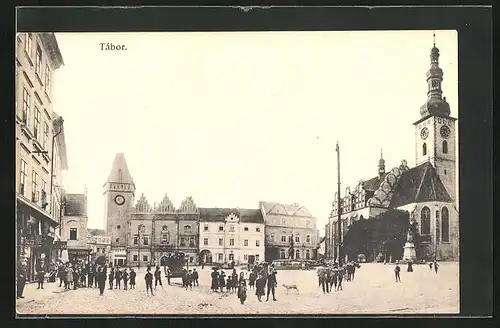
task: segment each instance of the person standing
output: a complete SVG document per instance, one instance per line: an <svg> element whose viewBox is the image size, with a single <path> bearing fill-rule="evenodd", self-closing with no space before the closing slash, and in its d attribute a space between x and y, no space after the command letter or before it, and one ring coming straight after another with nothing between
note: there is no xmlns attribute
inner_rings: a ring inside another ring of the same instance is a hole
<svg viewBox="0 0 500 328"><path fill-rule="evenodd" d="M247 297L247 286L245 277L243 272L240 272L240 275L239 280L233 280L235 281L233 282L238 284L237 295L240 300L241 304L245 304L244 303Z"/></svg>
<svg viewBox="0 0 500 328"><path fill-rule="evenodd" d="M121 289L121 282L122 274L119 268L117 268L115 274L115 289Z"/></svg>
<svg viewBox="0 0 500 328"><path fill-rule="evenodd" d="M152 290L153 280L153 275L150 271L151 269L148 265L147 269L147 273L145 275L145 279L147 295L149 295L149 291L151 291L151 295L154 296L153 289Z"/></svg>
<svg viewBox="0 0 500 328"><path fill-rule="evenodd" d="M217 270L215 269L213 269L213 272L211 274L211 288L213 292L216 292L218 289L218 284L219 274Z"/></svg>
<svg viewBox="0 0 500 328"><path fill-rule="evenodd" d="M428 266L429 264L429 268L432 272L433 266L433 262L429 262Z"/></svg>
<svg viewBox="0 0 500 328"><path fill-rule="evenodd" d="M154 273L155 281L155 291L156 289L158 284L163 288L161 277L161 272L160 267L158 264Z"/></svg>
<svg viewBox="0 0 500 328"><path fill-rule="evenodd" d="M401 282L400 275L400 270L401 270L399 266L399 264L400 263L396 262L396 266L394 270L395 274L396 282Z"/></svg>
<svg viewBox="0 0 500 328"><path fill-rule="evenodd" d="M345 269L343 267L339 267L337 271L337 290L343 290L342 282L343 282L344 277L345 273Z"/></svg>
<svg viewBox="0 0 500 328"><path fill-rule="evenodd" d="M115 276L114 268L112 267L110 270L110 272L108 276L109 284L109 289L112 290L113 288L113 283Z"/></svg>
<svg viewBox="0 0 500 328"><path fill-rule="evenodd" d="M17 299L22 299L24 298L23 294L26 282L26 278L27 270L26 260L24 258L19 261L17 268Z"/></svg>
<svg viewBox="0 0 500 328"><path fill-rule="evenodd" d="M188 287L192 290L192 282L193 284L192 274L191 270L189 270L186 275L186 289L187 291Z"/></svg>
<svg viewBox="0 0 500 328"><path fill-rule="evenodd" d="M332 268L332 277L330 283L330 290L337 290L338 276L338 272L337 268Z"/></svg>
<svg viewBox="0 0 500 328"><path fill-rule="evenodd" d="M79 270L78 266L75 266L75 269L73 275L73 290L76 290L79 286L78 281L79 283L80 277L80 273L79 275L80 268Z"/></svg>
<svg viewBox="0 0 500 328"><path fill-rule="evenodd" d="M45 274L45 264L43 259L39 259L41 260L37 261L37 281L38 285L37 289L44 289L43 284L44 284Z"/></svg>
<svg viewBox="0 0 500 328"><path fill-rule="evenodd" d="M198 271L197 273L196 269L193 269L192 277L193 281L193 285L198 286L199 286L199 281L198 283L199 276Z"/></svg>
<svg viewBox="0 0 500 328"><path fill-rule="evenodd" d="M436 275L438 272L439 265L437 261L437 260L434 260L434 268Z"/></svg>
<svg viewBox="0 0 500 328"><path fill-rule="evenodd" d="M255 289L255 284L257 276L255 272L255 271L252 270L249 275L249 288L250 290Z"/></svg>
<svg viewBox="0 0 500 328"><path fill-rule="evenodd" d="M127 290L128 286L129 275L127 271L127 268L125 268L123 272L122 278L123 280L124 286L124 290Z"/></svg>
<svg viewBox="0 0 500 328"><path fill-rule="evenodd" d="M225 285L226 285L225 277L225 273L222 269L221 272L219 276L219 284L220 292L223 292L224 290Z"/></svg>
<svg viewBox="0 0 500 328"><path fill-rule="evenodd" d="M87 284L88 288L92 288L94 283L94 268L92 264L90 262L88 265L88 282Z"/></svg>
<svg viewBox="0 0 500 328"><path fill-rule="evenodd" d="M266 301L269 301L269 296L272 291L273 301L277 301L275 297L275 289L277 285L277 281L276 276L277 273L274 267L274 265L273 263L269 269L267 277L267 297Z"/></svg>
<svg viewBox="0 0 500 328"><path fill-rule="evenodd" d="M104 291L105 287L106 277L106 268L102 266L98 266L96 272L95 280L97 281L100 294L100 296L103 296Z"/></svg>
<svg viewBox="0 0 500 328"><path fill-rule="evenodd" d="M131 289L135 289L135 285L136 283L135 281L136 277L136 273L133 268L131 268L130 277L130 287Z"/></svg>
<svg viewBox="0 0 500 328"><path fill-rule="evenodd" d="M407 268L407 272L413 272L413 268L412 266L413 264L411 260L409 262L408 260L407 266L408 264Z"/></svg>
<svg viewBox="0 0 500 328"><path fill-rule="evenodd" d="M58 270L57 268L59 281L60 282L59 287L62 287L62 284L64 280L64 274L65 269L63 264L61 263L58 264Z"/></svg>
<svg viewBox="0 0 500 328"><path fill-rule="evenodd" d="M67 279L68 283L67 285L67 289L71 289L71 288L73 285L73 273L74 271L72 267L71 263L68 264L67 275Z"/></svg>
<svg viewBox="0 0 500 328"><path fill-rule="evenodd" d="M259 273L257 277L256 284L256 295L258 299L259 302L262 302L262 296L265 295L265 285L266 281L262 274Z"/></svg>

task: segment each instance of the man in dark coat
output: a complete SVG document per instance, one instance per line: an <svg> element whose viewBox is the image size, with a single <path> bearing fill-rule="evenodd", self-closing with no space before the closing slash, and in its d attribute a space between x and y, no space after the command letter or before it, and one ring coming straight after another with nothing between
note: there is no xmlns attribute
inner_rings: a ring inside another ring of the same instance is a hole
<svg viewBox="0 0 500 328"><path fill-rule="evenodd" d="M26 261L25 259L21 259L17 267L17 299L24 298L23 293L26 281L27 268L26 267Z"/></svg>
<svg viewBox="0 0 500 328"><path fill-rule="evenodd" d="M199 281L198 283L199 276L197 271L195 270L197 269L193 269L192 277L193 283L193 285L198 286L199 286Z"/></svg>
<svg viewBox="0 0 500 328"><path fill-rule="evenodd" d="M94 268L92 264L90 262L88 265L88 281L87 285L89 288L93 287L94 281Z"/></svg>
<svg viewBox="0 0 500 328"><path fill-rule="evenodd" d="M277 273L274 267L274 265L273 263L269 269L267 277L267 297L266 301L269 301L269 296L272 291L273 301L276 301L275 294L275 289L277 285L277 281L276 276Z"/></svg>
<svg viewBox="0 0 500 328"><path fill-rule="evenodd" d="M156 289L158 284L163 288L161 277L161 272L160 267L158 264L154 273L155 283L155 291Z"/></svg>
<svg viewBox="0 0 500 328"><path fill-rule="evenodd" d="M105 287L106 277L106 268L103 266L98 266L96 270L95 280L97 281L99 290L100 292L100 296L103 296L104 291Z"/></svg>
<svg viewBox="0 0 500 328"><path fill-rule="evenodd" d="M151 291L151 295L154 296L153 289L152 290L153 280L153 274L149 271L151 271L151 269L148 265L147 270L147 272L145 276L145 280L146 284L147 295L149 295L149 291Z"/></svg>

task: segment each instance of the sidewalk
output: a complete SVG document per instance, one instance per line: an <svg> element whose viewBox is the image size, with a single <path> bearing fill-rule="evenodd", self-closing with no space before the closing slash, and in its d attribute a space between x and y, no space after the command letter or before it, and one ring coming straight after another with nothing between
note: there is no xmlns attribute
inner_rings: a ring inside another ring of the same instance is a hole
<svg viewBox="0 0 500 328"><path fill-rule="evenodd" d="M38 284L36 282L27 284L26 285L23 293L24 299L16 299L16 305L21 305L32 302L37 301L45 300L59 293L63 293L65 292L63 287L59 287L59 282L53 283L44 283L44 289L37 289Z"/></svg>

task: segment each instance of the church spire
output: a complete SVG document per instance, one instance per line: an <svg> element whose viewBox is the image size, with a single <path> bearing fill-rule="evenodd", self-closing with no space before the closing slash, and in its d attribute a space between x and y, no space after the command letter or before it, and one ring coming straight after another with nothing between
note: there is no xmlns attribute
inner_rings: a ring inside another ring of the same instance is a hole
<svg viewBox="0 0 500 328"><path fill-rule="evenodd" d="M385 161L383 158L382 148L381 150L381 156L379 160L378 167L379 178L380 177L382 177L385 173Z"/></svg>
<svg viewBox="0 0 500 328"><path fill-rule="evenodd" d="M135 184L130 173L123 153L117 153L113 162L111 171L106 182L112 182L128 184Z"/></svg>
<svg viewBox="0 0 500 328"><path fill-rule="evenodd" d="M439 59L440 55L439 50L436 46L435 33L433 33L433 47L430 54L431 65L427 73L428 93L427 91L428 98L425 104L421 107L420 112L421 116L425 117L429 115L444 116L450 116L450 109L445 97L442 97L442 90L443 72L439 65Z"/></svg>

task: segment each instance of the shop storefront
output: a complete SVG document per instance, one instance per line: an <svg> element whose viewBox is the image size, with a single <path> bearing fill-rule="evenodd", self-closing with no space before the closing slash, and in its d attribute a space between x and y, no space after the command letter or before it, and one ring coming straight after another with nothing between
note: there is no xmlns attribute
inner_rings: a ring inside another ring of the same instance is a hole
<svg viewBox="0 0 500 328"><path fill-rule="evenodd" d="M79 262L82 261L90 260L91 250L91 249L84 247L79 247L77 248L68 248L68 253L69 261L73 263Z"/></svg>
<svg viewBox="0 0 500 328"><path fill-rule="evenodd" d="M17 196L17 216L16 221L17 225L16 230L17 262L22 258L26 258L27 262L27 281L34 281L36 277L36 270L42 268L47 272L52 261L57 259L57 254L54 247L55 233L55 228L57 224L48 213L43 210L22 197L23 196Z"/></svg>

